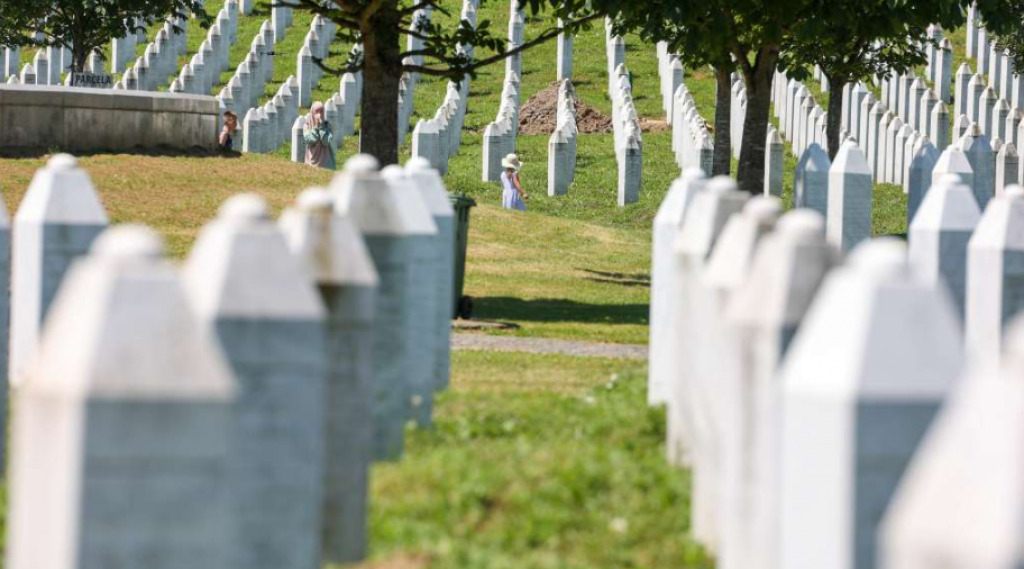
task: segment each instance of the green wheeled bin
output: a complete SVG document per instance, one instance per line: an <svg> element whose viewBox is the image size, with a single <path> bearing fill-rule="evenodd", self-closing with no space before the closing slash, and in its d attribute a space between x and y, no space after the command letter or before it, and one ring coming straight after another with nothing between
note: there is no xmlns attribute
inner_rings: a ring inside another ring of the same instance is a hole
<svg viewBox="0 0 1024 569"><path fill-rule="evenodd" d="M471 319L473 307L471 298L463 294L465 278L470 214L470 208L477 206L476 201L464 194L450 194L449 198L454 210L455 224L455 258L454 269L455 273L453 307L453 318Z"/></svg>

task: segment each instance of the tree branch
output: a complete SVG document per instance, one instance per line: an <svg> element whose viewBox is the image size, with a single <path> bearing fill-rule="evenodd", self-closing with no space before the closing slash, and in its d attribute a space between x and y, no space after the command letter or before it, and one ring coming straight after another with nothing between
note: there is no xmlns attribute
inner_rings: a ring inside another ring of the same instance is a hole
<svg viewBox="0 0 1024 569"><path fill-rule="evenodd" d="M435 0L422 0L422 1L409 7L397 11L400 15L405 16L412 14L421 9L428 7L435 8L440 8Z"/></svg>
<svg viewBox="0 0 1024 569"><path fill-rule="evenodd" d="M344 17L340 15L340 11L331 9L323 6L314 0L294 0L295 3L283 0L274 0L270 7L281 7L303 9L322 16L326 17L336 24L348 29L359 30L359 22ZM344 3L341 9L344 10Z"/></svg>
<svg viewBox="0 0 1024 569"><path fill-rule="evenodd" d="M560 27L550 28L535 38L516 47L464 66L451 67L444 69L422 65L405 64L402 68L402 72L419 73L434 76L444 76L458 78L494 63L507 59L524 51L553 39L565 31L601 17L599 14L592 14Z"/></svg>

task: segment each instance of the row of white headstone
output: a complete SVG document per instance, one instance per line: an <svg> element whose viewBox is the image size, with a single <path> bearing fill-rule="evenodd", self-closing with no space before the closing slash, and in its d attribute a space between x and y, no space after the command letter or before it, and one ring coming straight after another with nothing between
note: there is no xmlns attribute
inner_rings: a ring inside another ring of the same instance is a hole
<svg viewBox="0 0 1024 569"><path fill-rule="evenodd" d="M559 80L557 105L556 126L548 142L548 196L566 195L575 178L578 149L578 133L576 109L577 102L575 89L570 78Z"/></svg>
<svg viewBox="0 0 1024 569"><path fill-rule="evenodd" d="M685 76L685 69L679 55L670 53L666 42L658 42L656 46L658 62L660 88L663 109L666 115L666 123L672 126L675 115L674 111L675 93L684 80Z"/></svg>
<svg viewBox="0 0 1024 569"><path fill-rule="evenodd" d="M231 110L242 116L242 151L252 153L270 153L283 144L290 144L292 155L304 155L304 140L297 141L302 148L296 149L295 130L306 125L298 109L312 105L312 92L325 72L313 62L314 56L319 59L326 58L336 30L336 24L319 15L315 15L297 57L297 73L288 77L279 87L277 93L262 105L257 106L267 83L273 77L273 58L268 54L269 75L246 73L253 68L249 59L257 59L256 42L261 39L273 42L276 31L271 21L264 21L260 32L254 40L254 48L240 65L235 75L217 97L223 110ZM355 115L361 93L361 77L348 73L341 78L338 91L324 103L325 117L334 128L335 149L341 144L343 137L354 132ZM241 107L233 96L240 91Z"/></svg>
<svg viewBox="0 0 1024 569"><path fill-rule="evenodd" d="M153 90L169 75L173 73L177 58L185 49L185 31L188 20L171 17L167 17L153 42L147 45L144 55L136 59L131 71L123 80L113 84L114 88L125 89ZM8 84L41 85L62 86L62 75L72 67L72 50L63 46L51 46L37 50L32 62L22 66L20 72L16 71L20 63L20 50L16 48L5 48L0 73ZM140 39L144 42L146 38L144 29L137 34L130 34L113 42L113 58L126 59L134 56L136 43ZM86 72L104 74L106 65L101 51L95 50L90 55L86 64ZM220 27L216 24L210 31L210 36L215 37L219 48L220 36ZM63 83L66 87L70 85L71 73L67 73ZM131 49L130 54L125 47L130 41Z"/></svg>
<svg viewBox="0 0 1024 569"><path fill-rule="evenodd" d="M519 125L519 115L522 63L522 57L520 53L506 58L505 75L502 86L501 101L496 118L485 127L482 142L482 182L498 182L503 171L501 163L506 156L515 152ZM519 0L512 0L510 4L509 35L508 50L515 49L524 42L525 18Z"/></svg>
<svg viewBox="0 0 1024 569"><path fill-rule="evenodd" d="M215 85L220 84L220 74L229 68L229 58L231 43L223 38L222 25L226 20L226 9L222 9L218 17L218 23L211 27L198 50L182 68L171 84L169 90L174 93L183 93L205 95L211 93ZM267 53L273 48L266 46L267 31L262 29L250 49ZM273 62L272 56L267 55L264 67L269 70L272 77Z"/></svg>
<svg viewBox="0 0 1024 569"><path fill-rule="evenodd" d="M445 97L432 118L419 120L413 129L411 149L412 156L424 158L443 175L447 173L450 158L459 153L470 91L470 77L466 74L460 82L448 81ZM399 94L399 131L402 139L412 110L414 102L410 96L407 78L406 91ZM475 28L477 24L477 12L479 0L463 0L461 15L461 22ZM473 54L472 46L458 45L457 52L471 59ZM422 17L430 17L428 13Z"/></svg>
<svg viewBox="0 0 1024 569"><path fill-rule="evenodd" d="M741 79L738 73L733 72L730 77L731 84L730 93L730 144L733 158L737 160L739 159L742 146L743 134L747 105L747 97L745 84ZM808 120L808 129L813 124L813 120Z"/></svg>
<svg viewBox="0 0 1024 569"><path fill-rule="evenodd" d="M609 74L609 98L612 103L612 121L614 146L617 163L617 205L621 207L638 202L642 178L642 133L639 117L633 102L631 76L625 64L625 44L623 38L614 34L612 22L606 18L606 39Z"/></svg>
<svg viewBox="0 0 1024 569"><path fill-rule="evenodd" d="M241 122L242 142L241 151L248 153L271 153L282 144L293 141L292 131L299 118L299 107L297 99L298 85L294 75L280 85L276 94L261 106L248 108ZM226 98L220 96L221 114L229 110ZM340 134L336 139L336 143L340 141Z"/></svg>
<svg viewBox="0 0 1024 569"><path fill-rule="evenodd" d="M18 78L21 69L20 58L20 46L6 46L0 49L0 77L0 81L7 82L13 77Z"/></svg>
<svg viewBox="0 0 1024 569"><path fill-rule="evenodd" d="M673 94L672 147L677 165L683 170L690 168L698 168L704 171L711 171L714 146L714 141L706 122L697 109L695 101L684 82L681 82Z"/></svg>
<svg viewBox="0 0 1024 569"><path fill-rule="evenodd" d="M120 38L113 38L111 41L111 58L109 62L110 73L123 73L129 65L135 60L138 46L146 43L147 36L144 30L144 26L139 26L132 32L130 31Z"/></svg>
<svg viewBox="0 0 1024 569"><path fill-rule="evenodd" d="M867 241L854 248L846 262L822 215L804 207L783 215L777 197L747 197L726 177L706 181L701 171L690 169L672 185L656 217L653 232L649 401L668 404L668 452L671 463L692 467L691 526L694 536L717 556L719 568L814 569L829 568L1015 567L1021 563L1023 532L1018 517L1023 480L1018 452L1024 436L1011 412L1024 410L1024 384L1010 373L1021 371L1024 335L1018 333L1004 349L1004 328L1021 307L1014 297L1024 243L1009 229L1024 223L1024 188L1010 187L980 217L970 189L957 176L944 176L933 185L911 230L909 247L892 237ZM964 334L946 276L958 273L967 277L967 296L984 314L986 334L980 346L968 341L965 360ZM974 389L1015 395L990 423L975 398L969 419L956 410ZM972 528L953 532L942 512L970 508ZM974 387L975 377L996 378L1016 387ZM952 391L952 403L927 438L934 415ZM879 553L878 536L886 510L885 549ZM972 234L960 224L965 215L978 223Z"/></svg>
<svg viewBox="0 0 1024 569"><path fill-rule="evenodd" d="M817 143L822 146L827 146L826 134L828 114L815 100L809 89L800 82L790 81L781 73L777 73L773 85L773 110L778 122L778 133L791 142L793 153L798 156L812 143ZM745 88L741 80L733 84L733 95L734 107L745 106Z"/></svg>
<svg viewBox="0 0 1024 569"><path fill-rule="evenodd" d="M411 151L412 156L424 158L436 169L443 174L447 174L450 158L459 152L463 126L468 108L469 84L467 77L459 84L449 81L444 99L431 119L420 119L413 129Z"/></svg>
<svg viewBox="0 0 1024 569"><path fill-rule="evenodd" d="M61 46L51 46L37 50L32 62L20 66L20 49L16 47L5 48L5 62L4 79L7 84L42 85L61 85L62 72L71 66L71 52L68 48Z"/></svg>
<svg viewBox="0 0 1024 569"><path fill-rule="evenodd" d="M1007 100L1012 108L1024 108L1024 81L1020 75L1015 72L1010 51L1006 49L1001 49L987 36L987 32L978 21L976 9L972 7L968 14L966 56L976 59L979 74L988 78L988 83L994 90L997 97Z"/></svg>
<svg viewBox="0 0 1024 569"><path fill-rule="evenodd" d="M984 76L978 73L972 75L970 67L965 61L957 72L956 83L956 92L955 117L958 125L968 120L979 125L983 132L993 139L997 138L1017 145L1021 139L1022 119L1024 115L1018 105L1020 100L1015 104L1004 98L998 96L997 92L991 85L987 85Z"/></svg>
<svg viewBox="0 0 1024 569"><path fill-rule="evenodd" d="M415 89L420 77L419 73L404 72L400 78L399 87L398 110L398 130L399 142L404 141L409 131L409 124L414 108ZM427 5L416 9L411 18L410 28L420 32L431 23L433 6ZM424 46L424 40L418 35L408 34L406 41L406 51L413 53L419 52ZM475 27L476 19L476 6L475 2L464 1L461 19L471 21ZM403 61L410 65L423 65L424 57L418 54L409 56ZM473 10L467 11L471 5Z"/></svg>
<svg viewBox="0 0 1024 569"><path fill-rule="evenodd" d="M147 44L142 56L132 59L133 52L124 54L135 64L127 65L120 79L114 85L115 89L154 91L160 86L165 84L168 77L178 75L177 62L179 57L187 53L186 34L189 23L188 19L169 17L157 33L153 41ZM226 29L230 38L231 23L226 17L226 9L208 33L218 42L218 56L223 58L221 65L225 65L229 42L224 37ZM214 56L208 39L207 52L195 60L201 65L200 80L205 74L205 58ZM112 50L118 50L118 42L124 40L114 39ZM112 57L122 57L119 52ZM190 73L190 77L194 80L195 74Z"/></svg>
<svg viewBox="0 0 1024 569"><path fill-rule="evenodd" d="M420 159L379 171L372 157L354 157L328 188L309 189L274 223L262 198L251 194L232 197L201 232L181 272L163 258L161 240L147 228L128 225L111 228L91 180L70 155L57 155L36 173L11 226L3 211L0 238L14 246L0 248L2 278L10 271L12 422L6 566L16 569L56 567L307 568L358 560L365 556L369 464L399 457L407 421L430 425L433 393L447 387L454 252L454 215L439 175Z"/></svg>
<svg viewBox="0 0 1024 569"><path fill-rule="evenodd" d="M923 194L930 182L930 173L940 154L936 144L946 147L948 135L948 113L944 103L930 99L930 90L923 97L935 104L929 111L932 125L927 135L904 123L897 113L889 110L886 103L876 100L863 84L846 85L840 93L843 98L840 137L840 142L851 140L857 142L865 158L871 179L877 182L903 185L905 192ZM788 79L780 72L774 93L776 98L775 112L779 117L780 132L793 136L790 140L795 154L802 157L810 147L816 144L823 150L828 147L824 132L828 113L819 114L810 91L798 81ZM767 159L766 184L777 188L777 180L773 183L773 176L777 176L777 159L781 141L773 139L769 132ZM927 162L917 178L914 173L914 163L922 154ZM912 100L908 95L903 101Z"/></svg>

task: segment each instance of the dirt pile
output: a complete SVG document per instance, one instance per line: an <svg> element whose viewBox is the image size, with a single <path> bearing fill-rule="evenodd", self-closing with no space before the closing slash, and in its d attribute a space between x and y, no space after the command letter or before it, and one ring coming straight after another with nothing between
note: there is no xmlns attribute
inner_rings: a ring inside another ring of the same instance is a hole
<svg viewBox="0 0 1024 569"><path fill-rule="evenodd" d="M550 135L555 130L557 119L558 83L555 82L529 99L520 109L519 133L529 135ZM610 133L613 129L611 118L605 115L596 109L578 100L576 101L577 125L579 132L587 134L598 133Z"/></svg>
<svg viewBox="0 0 1024 569"><path fill-rule="evenodd" d="M529 135L550 135L555 129L557 120L558 82L555 82L529 99L520 109L519 133ZM614 132L611 118L601 112L577 99L576 105L578 131L585 134L597 134ZM642 132L655 132L668 130L672 128L662 119L654 119L642 117L640 123Z"/></svg>

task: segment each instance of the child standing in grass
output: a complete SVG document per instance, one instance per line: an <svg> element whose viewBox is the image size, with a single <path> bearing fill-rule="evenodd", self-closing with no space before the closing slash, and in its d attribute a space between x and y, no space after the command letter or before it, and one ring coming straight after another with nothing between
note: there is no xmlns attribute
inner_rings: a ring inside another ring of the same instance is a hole
<svg viewBox="0 0 1024 569"><path fill-rule="evenodd" d="M306 145L306 154L305 163L314 166L331 170L335 169L335 157L333 147L333 135L330 124L325 118L325 112L323 104L317 100L312 106L304 130L304 137Z"/></svg>
<svg viewBox="0 0 1024 569"><path fill-rule="evenodd" d="M503 188L502 197L502 208L523 211L527 210L524 200L528 200L529 196L523 189L518 173L522 165L518 158L515 154L509 154L502 161L502 165L505 170L501 175L501 183Z"/></svg>

